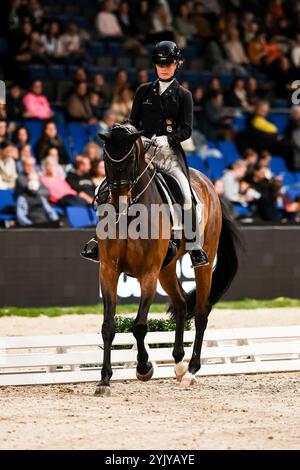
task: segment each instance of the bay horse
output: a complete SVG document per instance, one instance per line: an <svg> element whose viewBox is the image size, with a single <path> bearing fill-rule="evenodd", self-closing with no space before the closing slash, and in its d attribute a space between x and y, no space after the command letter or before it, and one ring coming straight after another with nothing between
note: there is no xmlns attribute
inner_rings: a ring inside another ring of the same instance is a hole
<svg viewBox="0 0 300 470"><path fill-rule="evenodd" d="M136 375L139 380L146 381L152 377L153 369L144 342L147 331L147 316L156 290L158 279L171 300L169 310L176 323L176 328L173 355L175 362L175 374L181 388L187 388L195 382L195 374L200 368L200 357L203 337L211 309L229 287L238 269L238 232L237 228L221 203L212 183L205 175L194 169L190 169L191 184L206 209L203 213L204 247L210 261L209 265L198 267L195 271L196 288L188 294L184 291L176 274L176 261L186 253L183 239L175 257L166 267L162 268L170 240L161 236L162 221L168 223L170 235L172 226L169 213L162 211L158 229L159 238L133 239L128 235L124 240L120 238L117 224L116 237L98 240L99 254L99 275L104 307L104 318L102 328L104 351L101 379L96 389L95 395L110 395L111 363L111 348L115 333L114 319L117 299L117 285L120 274L125 273L139 280L141 291L140 301L132 332L136 339L138 348ZM137 200L147 208L152 204L164 204L163 199L151 173L148 169L149 164L145 158L145 151L140 132L129 123L116 124L107 134L98 134L104 141L104 157L109 195L108 202L119 210L119 196L124 197L128 205ZM192 356L188 364L183 362L184 354L183 340L185 320L195 317L195 338ZM217 265L213 270L213 262L217 254ZM148 218L143 222L150 225L152 221ZM119 212L119 220L123 213Z"/></svg>

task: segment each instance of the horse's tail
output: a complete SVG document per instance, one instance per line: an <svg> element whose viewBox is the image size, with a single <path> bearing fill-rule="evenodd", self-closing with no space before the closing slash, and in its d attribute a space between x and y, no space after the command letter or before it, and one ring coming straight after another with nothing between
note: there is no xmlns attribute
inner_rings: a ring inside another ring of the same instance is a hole
<svg viewBox="0 0 300 470"><path fill-rule="evenodd" d="M222 213L222 225L217 254L217 264L212 277L212 283L208 301L208 308L211 308L223 296L230 286L238 270L239 263L238 258L238 247L242 245L241 236L237 225L232 218L227 207L221 201ZM187 319L191 319L194 315L194 308L196 304L196 289L195 289L188 293L187 302Z"/></svg>

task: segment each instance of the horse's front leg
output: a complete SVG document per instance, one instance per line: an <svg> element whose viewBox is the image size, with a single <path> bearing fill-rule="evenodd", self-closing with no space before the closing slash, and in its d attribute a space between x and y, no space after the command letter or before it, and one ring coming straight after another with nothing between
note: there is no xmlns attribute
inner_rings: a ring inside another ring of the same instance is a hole
<svg viewBox="0 0 300 470"><path fill-rule="evenodd" d="M141 291L141 295L138 313L133 326L133 334L136 339L138 351L137 360L137 367L136 374L138 379L142 381L147 381L151 379L154 370L152 363L147 359L149 358L148 353L145 347L144 340L148 330L147 323L147 319L150 306L156 291L157 281L157 276L153 274L151 275L147 275L140 279Z"/></svg>
<svg viewBox="0 0 300 470"><path fill-rule="evenodd" d="M96 389L95 394L96 395L110 396L110 380L112 376L111 359L111 347L115 334L115 323L114 319L116 307L117 290L117 286L119 275L116 271L110 269L106 266L100 265L100 279L104 308L104 318L102 326L102 334L104 349L103 364L101 374L101 380Z"/></svg>

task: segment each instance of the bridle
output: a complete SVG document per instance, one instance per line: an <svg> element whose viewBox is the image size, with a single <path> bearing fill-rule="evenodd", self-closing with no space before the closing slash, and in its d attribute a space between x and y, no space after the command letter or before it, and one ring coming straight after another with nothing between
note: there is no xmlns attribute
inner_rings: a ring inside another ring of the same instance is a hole
<svg viewBox="0 0 300 470"><path fill-rule="evenodd" d="M110 195L113 190L116 190L128 187L129 188L128 195L128 207L139 200L139 199L149 186L154 178L156 174L156 168L155 168L149 181L145 187L134 197L132 197L132 193L137 184L142 177L150 167L156 155L156 150L153 156L141 173L137 175L138 171L138 164L139 158L141 154L141 148L140 144L136 141L132 146L125 156L120 159L114 159L109 153L105 144L104 147L104 153L107 158L105 158L105 164L117 172L121 172L127 169L129 162L132 162L134 170L133 173L132 178L128 179L122 179L112 180L107 178ZM149 145L155 145L151 141ZM130 133L129 129L128 131L129 135Z"/></svg>

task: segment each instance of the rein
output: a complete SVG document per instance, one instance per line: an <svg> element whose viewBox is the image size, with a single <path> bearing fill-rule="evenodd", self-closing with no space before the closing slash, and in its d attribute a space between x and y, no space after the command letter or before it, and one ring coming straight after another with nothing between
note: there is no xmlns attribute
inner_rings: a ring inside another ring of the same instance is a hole
<svg viewBox="0 0 300 470"><path fill-rule="evenodd" d="M153 157L148 162L144 169L133 181L129 181L130 186L128 193L129 204L127 206L123 211L119 213L117 219L116 224L118 224L122 215L126 215L130 206L138 201L142 195L148 188L152 182L158 170L155 168L151 177L149 181L143 189L134 197L132 197L132 193L137 184L149 168L151 165L156 155L157 149L157 145ZM123 164L117 166L110 164L118 171L122 171L127 167L129 163L129 158L126 164L126 159L134 152L135 147L137 155L138 153L139 147L136 141L131 148L123 158L118 160L112 158L107 150L104 145L104 151L109 160L115 163L123 162ZM111 187L120 187L124 186L128 184L128 180L113 181L107 180L110 187L109 189L111 193ZM134 161L135 167L137 161L136 154L134 154ZM152 141L149 145L155 145Z"/></svg>

